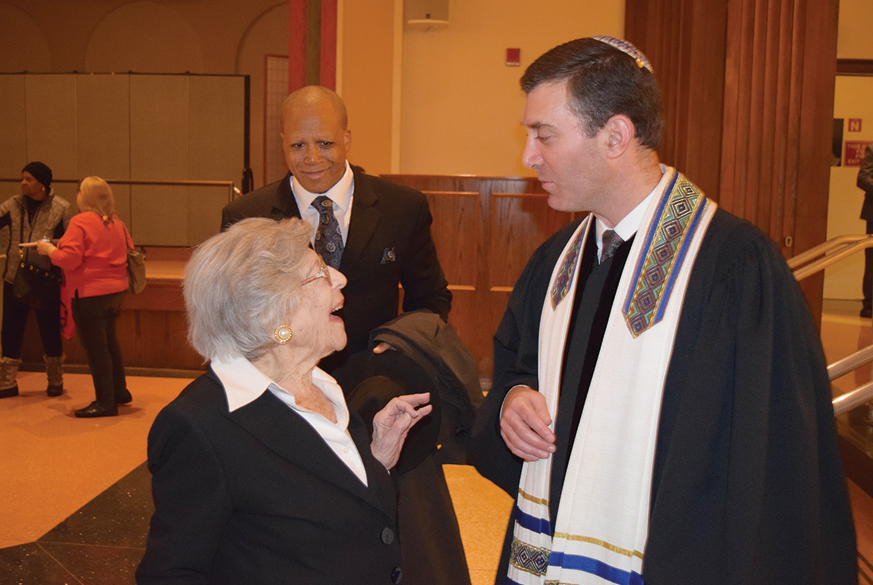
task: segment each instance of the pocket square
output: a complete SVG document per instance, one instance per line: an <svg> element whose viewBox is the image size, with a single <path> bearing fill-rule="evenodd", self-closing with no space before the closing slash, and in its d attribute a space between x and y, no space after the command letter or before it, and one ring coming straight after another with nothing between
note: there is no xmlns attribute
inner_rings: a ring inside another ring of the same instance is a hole
<svg viewBox="0 0 873 585"><path fill-rule="evenodd" d="M395 248L387 248L384 249L381 261L381 264L385 264L397 261L396 258Z"/></svg>

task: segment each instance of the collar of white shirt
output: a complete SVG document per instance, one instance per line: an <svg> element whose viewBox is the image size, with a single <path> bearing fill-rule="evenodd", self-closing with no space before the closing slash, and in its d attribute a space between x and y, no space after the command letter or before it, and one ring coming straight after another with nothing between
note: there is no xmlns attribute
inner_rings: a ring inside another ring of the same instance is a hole
<svg viewBox="0 0 873 585"><path fill-rule="evenodd" d="M227 397L229 410L232 412L256 400L267 390L271 392L312 426L325 442L359 479L364 485L368 485L366 470L362 459L348 431L349 413L340 385L329 375L317 367L312 371L312 381L325 395L332 404L337 421L335 424L323 416L301 408L297 406L293 394L284 390L264 374L245 357L236 357L224 361L215 359L211 361L211 367L223 385Z"/></svg>
<svg viewBox="0 0 873 585"><path fill-rule="evenodd" d="M330 198L339 213L345 213L349 211L352 198L354 182L354 174L347 160L345 163L345 171L341 179L332 187L325 192L316 194L308 192L292 174L291 180L291 186L301 214L306 210L310 209L312 203L316 197L324 195Z"/></svg>
<svg viewBox="0 0 873 585"><path fill-rule="evenodd" d="M598 258L602 249L602 233L608 229L612 229L625 241L634 236L639 229L648 206L658 187L657 185L648 196L642 201L614 227L609 226L598 216L595 226L596 230L596 241L598 253ZM667 171L665 165L660 165L662 174Z"/></svg>
<svg viewBox="0 0 873 585"><path fill-rule="evenodd" d="M223 385L227 397L229 410L232 412L252 402L261 396L265 390L269 389L293 409L300 411L304 410L297 406L293 395L280 387L245 358L240 356L224 360L213 359L210 365ZM329 375L317 366L312 373L313 383L322 390L333 406L337 419L337 426L345 430L348 424L349 414L340 385Z"/></svg>

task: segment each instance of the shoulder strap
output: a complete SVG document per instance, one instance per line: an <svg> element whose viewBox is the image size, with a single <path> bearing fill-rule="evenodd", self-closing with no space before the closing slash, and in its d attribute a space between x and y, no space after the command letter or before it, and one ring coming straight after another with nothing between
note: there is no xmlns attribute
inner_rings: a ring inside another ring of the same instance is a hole
<svg viewBox="0 0 873 585"><path fill-rule="evenodd" d="M122 223L122 225L124 232L126 236L126 240L125 242L127 248L127 239L130 239L131 243L133 242L132 237L130 236L125 224L119 219L118 221ZM128 249L135 249L135 245L131 247L128 247Z"/></svg>
<svg viewBox="0 0 873 585"><path fill-rule="evenodd" d="M20 231L19 240L19 244L24 243L23 236L23 232L24 216L27 212L26 208L23 208L19 223ZM28 250L19 246L19 251L20 259L26 262L27 254Z"/></svg>

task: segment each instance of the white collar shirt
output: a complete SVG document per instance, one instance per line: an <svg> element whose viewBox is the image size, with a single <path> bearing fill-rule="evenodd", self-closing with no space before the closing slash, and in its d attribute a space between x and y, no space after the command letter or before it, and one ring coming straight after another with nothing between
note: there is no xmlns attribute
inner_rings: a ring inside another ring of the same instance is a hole
<svg viewBox="0 0 873 585"><path fill-rule="evenodd" d="M311 204L319 196L324 195L331 199L335 216L339 224L344 246L347 241L352 210L354 187L354 174L347 160L345 166L345 172L341 179L332 187L323 193L316 194L308 192L292 174L291 179L291 187L302 219L309 222L313 227L312 244L319 224L319 213Z"/></svg>
<svg viewBox="0 0 873 585"><path fill-rule="evenodd" d="M236 357L226 361L212 360L211 367L223 385L228 402L228 409L232 412L254 401L268 390L303 418L318 434L340 459L360 480L364 485L368 485L366 470L359 452L348 431L349 413L342 390L336 381L324 371L316 367L312 374L312 381L324 394L332 405L337 420L335 424L323 416L297 406L293 394L281 388L244 357Z"/></svg>
<svg viewBox="0 0 873 585"><path fill-rule="evenodd" d="M644 216L651 200L658 189L657 185L648 196L643 200L614 227L608 226L605 221L598 216L595 224L596 234L597 256L599 261L602 253L602 240L603 232L609 229L613 229L625 242L636 234L640 227ZM665 167L661 165L662 174L666 171Z"/></svg>

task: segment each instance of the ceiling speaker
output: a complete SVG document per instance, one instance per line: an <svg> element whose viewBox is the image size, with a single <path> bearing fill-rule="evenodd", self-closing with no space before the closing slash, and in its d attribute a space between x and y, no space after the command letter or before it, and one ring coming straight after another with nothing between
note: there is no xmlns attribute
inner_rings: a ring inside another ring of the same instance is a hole
<svg viewBox="0 0 873 585"><path fill-rule="evenodd" d="M434 30L448 26L449 22L449 0L405 0L404 7L404 17L408 28L424 30Z"/></svg>

